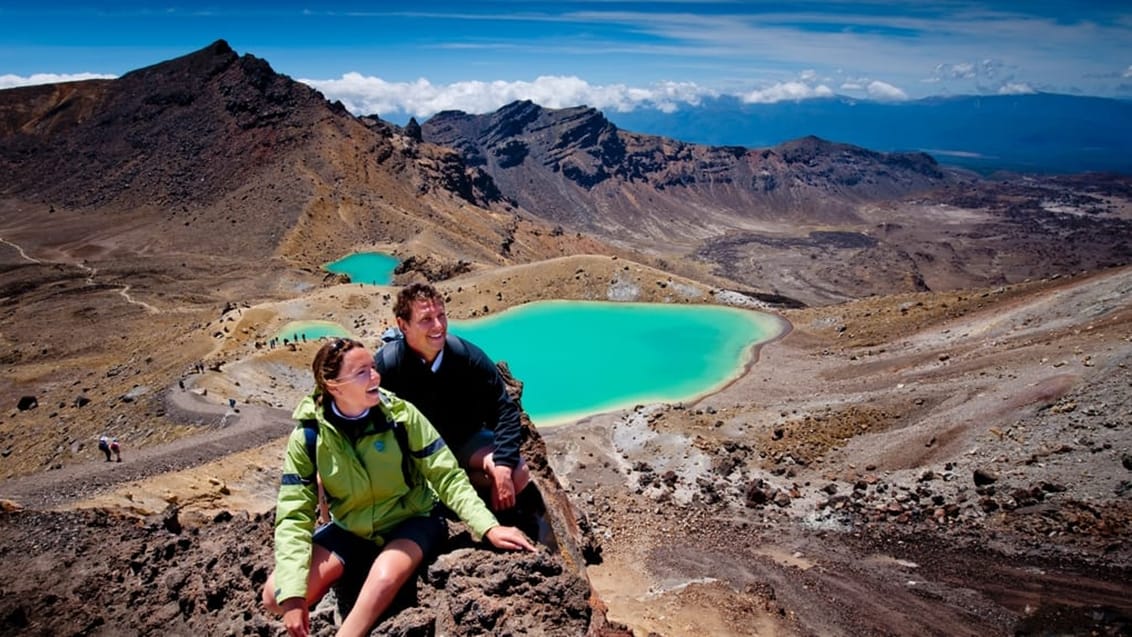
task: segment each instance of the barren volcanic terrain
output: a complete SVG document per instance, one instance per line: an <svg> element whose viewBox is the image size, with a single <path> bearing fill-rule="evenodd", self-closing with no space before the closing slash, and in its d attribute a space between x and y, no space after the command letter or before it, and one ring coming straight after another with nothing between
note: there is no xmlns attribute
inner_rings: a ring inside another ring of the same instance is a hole
<svg viewBox="0 0 1132 637"><path fill-rule="evenodd" d="M453 522L450 548L416 579L409 602L375 630L375 635L991 635L1132 634L1132 265L1132 188L1119 175L985 181L937 167L926 155L900 159L811 139L763 151L707 148L617 133L587 108L552 112L521 103L463 130L454 150L371 117L357 118L220 41L205 50L116 79L0 93L0 235L0 553L10 573L0 584L0 632L33 635L281 635L281 624L258 608L258 590L270 570L273 507L290 408L310 387L308 367L317 342L271 346L272 337L292 319L332 319L375 347L399 284L430 279L445 293L452 318L471 318L543 298L734 305L777 315L785 328L727 388L682 404L645 404L530 433L525 448L548 500L550 533L537 555L498 554L477 545ZM321 264L362 248L388 251L404 261L392 286L362 286L319 270ZM760 161L799 197L788 206L740 187ZM923 182L834 187L829 180L874 180L909 162ZM542 118L573 145L528 139L522 124ZM123 463L104 462L94 444L103 432L123 441ZM314 612L314 633L333 634L333 599ZM716 190L705 184L728 170L739 176ZM614 159L637 156L632 175ZM577 202L577 224L558 207ZM546 337L582 340L583 330ZM653 216L648 195L665 205Z"/></svg>

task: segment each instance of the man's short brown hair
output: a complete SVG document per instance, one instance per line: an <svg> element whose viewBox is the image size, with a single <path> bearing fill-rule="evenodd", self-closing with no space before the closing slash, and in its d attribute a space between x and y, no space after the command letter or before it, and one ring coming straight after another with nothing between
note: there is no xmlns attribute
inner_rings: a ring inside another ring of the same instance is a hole
<svg viewBox="0 0 1132 637"><path fill-rule="evenodd" d="M409 285L401 289L397 296L393 309L395 317L407 322L411 320L412 304L417 301L435 301L443 304L444 300L438 291L431 284L418 282Z"/></svg>

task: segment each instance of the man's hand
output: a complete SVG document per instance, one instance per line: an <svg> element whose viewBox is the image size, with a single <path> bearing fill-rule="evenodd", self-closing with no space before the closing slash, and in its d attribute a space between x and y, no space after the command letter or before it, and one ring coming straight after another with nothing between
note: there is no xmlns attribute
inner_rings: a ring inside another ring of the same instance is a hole
<svg viewBox="0 0 1132 637"><path fill-rule="evenodd" d="M307 637L309 634L309 611L305 599L301 597L294 597L283 601L281 605L283 609L283 622L289 636L292 637Z"/></svg>
<svg viewBox="0 0 1132 637"><path fill-rule="evenodd" d="M501 526L495 526L488 530L486 534L486 539L494 546L501 549L512 550L524 550L533 552L537 550L528 537L521 531L515 527Z"/></svg>
<svg viewBox="0 0 1132 637"><path fill-rule="evenodd" d="M491 470L492 484L492 506L495 511L500 511L509 509L515 506L516 500L515 487L512 478L512 469L504 465L495 465Z"/></svg>

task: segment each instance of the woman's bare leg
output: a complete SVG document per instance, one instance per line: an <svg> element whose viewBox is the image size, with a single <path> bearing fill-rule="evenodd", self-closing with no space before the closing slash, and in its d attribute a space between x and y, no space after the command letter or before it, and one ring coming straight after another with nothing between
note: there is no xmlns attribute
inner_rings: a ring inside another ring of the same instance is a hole
<svg viewBox="0 0 1132 637"><path fill-rule="evenodd" d="M314 606L326 593L334 582L340 578L344 570L341 561L322 546L317 544L312 544L312 557L311 568L308 575L306 600L308 607ZM282 609L275 595L274 572L266 580L262 594L263 605L270 611L276 614L282 614Z"/></svg>
<svg viewBox="0 0 1132 637"><path fill-rule="evenodd" d="M375 560L352 609L337 632L338 637L350 637L368 635L371 628L381 614L390 604L399 590L409 579L423 560L422 550L414 541L402 538L390 541Z"/></svg>

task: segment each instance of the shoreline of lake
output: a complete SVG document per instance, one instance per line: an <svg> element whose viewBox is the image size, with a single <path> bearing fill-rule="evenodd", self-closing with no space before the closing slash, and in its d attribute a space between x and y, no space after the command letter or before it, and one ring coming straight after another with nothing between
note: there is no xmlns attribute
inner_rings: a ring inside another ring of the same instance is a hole
<svg viewBox="0 0 1132 637"><path fill-rule="evenodd" d="M612 401L607 405L594 408L561 413L548 417L534 417L527 412L532 423L536 428L545 429L586 422L591 419L632 409L638 405L661 403L683 403L693 406L710 397L726 390L753 371L756 363L759 361L762 348L783 339L793 331L793 324L782 316L759 310L729 306L713 306L753 313L758 316L757 322L764 322L773 329L769 335L751 344L745 350L740 364L735 366L724 380L702 391L683 396L658 392L652 395Z"/></svg>

